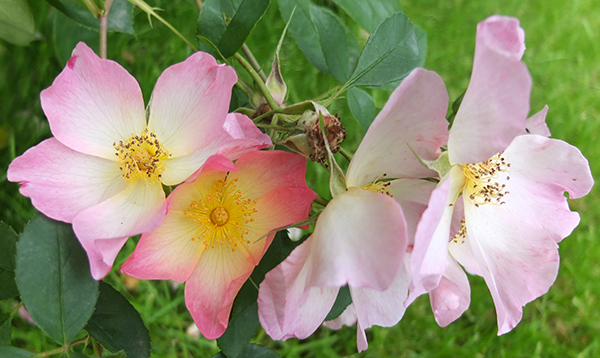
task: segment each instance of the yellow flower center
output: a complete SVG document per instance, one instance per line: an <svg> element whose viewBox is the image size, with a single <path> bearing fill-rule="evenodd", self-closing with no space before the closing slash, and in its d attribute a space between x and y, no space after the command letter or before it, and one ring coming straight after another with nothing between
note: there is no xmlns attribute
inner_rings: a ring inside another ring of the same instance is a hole
<svg viewBox="0 0 600 358"><path fill-rule="evenodd" d="M503 199L509 192L505 190L507 184L500 184L499 181L501 173L506 173L506 180L510 180L508 169L511 163L507 163L501 152L484 162L473 164L463 164L462 168L466 179L462 194L477 207L480 205L487 204L501 205L505 203Z"/></svg>
<svg viewBox="0 0 600 358"><path fill-rule="evenodd" d="M199 231L191 240L202 239L206 249L226 247L234 252L239 243L249 243L251 242L243 237L249 233L247 224L254 221L253 214L258 211L254 208L256 201L244 197L241 191L237 189L236 184L238 178L231 180L217 180L212 186L212 190L203 198L191 202L189 211L184 211L184 215L192 219L195 223L199 225Z"/></svg>
<svg viewBox="0 0 600 358"><path fill-rule="evenodd" d="M380 181L381 178L386 176L388 175L384 173L383 175L377 177L373 182L366 185L360 188L362 189L374 192L381 193L385 194L391 197L394 197L394 194L389 187L392 184L389 182Z"/></svg>
<svg viewBox="0 0 600 358"><path fill-rule="evenodd" d="M135 182L142 178L149 184L153 184L160 179L161 175L164 170L164 159L167 159L170 155L157 138L154 132L150 133L146 126L140 136L134 135L125 142L112 143L116 151L115 155L119 158L115 165L122 171L124 179L128 182Z"/></svg>

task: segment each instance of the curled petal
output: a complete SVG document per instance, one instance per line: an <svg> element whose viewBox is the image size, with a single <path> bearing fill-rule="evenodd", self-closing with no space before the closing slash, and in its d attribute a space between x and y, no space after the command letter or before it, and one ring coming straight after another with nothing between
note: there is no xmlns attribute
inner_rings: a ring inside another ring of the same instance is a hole
<svg viewBox="0 0 600 358"><path fill-rule="evenodd" d="M545 120L547 115L548 109L547 104L544 108L526 120L526 132L529 134L535 134L547 137L550 137L551 134L548 128Z"/></svg>
<svg viewBox="0 0 600 358"><path fill-rule="evenodd" d="M350 303L342 313L340 316L332 320L323 322L323 325L333 330L338 330L342 328L342 326L351 326L357 323L357 319L356 312L354 308L354 304Z"/></svg>
<svg viewBox="0 0 600 358"><path fill-rule="evenodd" d="M441 327L445 327L460 317L469 306L470 302L470 286L466 274L453 257L450 257L449 264L442 277L438 286L429 293L431 305L436 321Z"/></svg>
<svg viewBox="0 0 600 358"><path fill-rule="evenodd" d="M32 203L37 209L53 219L67 222L71 222L78 213L107 199L124 190L126 186L120 170L116 167L114 162L101 158L80 153L67 147L54 138L50 138L29 149L21 156L16 158L9 166L7 173L8 180L21 183L20 191L23 195L32 199Z"/></svg>
<svg viewBox="0 0 600 358"><path fill-rule="evenodd" d="M101 59L84 43L80 41L75 48L71 58L64 69L49 88L41 92L41 105L48 119L52 133L60 142L75 151L114 160L116 151L112 143L128 140L132 135L139 135L144 128L146 118L142 94L137 82L126 70L114 61Z"/></svg>
<svg viewBox="0 0 600 358"><path fill-rule="evenodd" d="M410 266L412 279L409 297L405 305L411 304L419 295L430 291L437 287L448 264L448 245L455 200L464 183L464 177L460 167L455 166L451 170L432 193L428 207L423 214L416 231L414 246L411 257Z"/></svg>
<svg viewBox="0 0 600 358"><path fill-rule="evenodd" d="M392 198L383 194L355 188L351 188L333 198L320 215L313 233L312 266L307 285L311 287L340 287L346 284L355 288L371 288L377 290L384 290L388 288L396 276L401 265L407 243L406 225L400 205Z"/></svg>
<svg viewBox="0 0 600 358"><path fill-rule="evenodd" d="M268 135L260 131L251 119L245 115L238 113L231 113L227 115L224 127L233 140L224 141L219 150L219 154L223 155L231 159L236 159L246 152L259 150L264 148L273 146L271 139Z"/></svg>
<svg viewBox="0 0 600 358"><path fill-rule="evenodd" d="M433 161L437 156L439 147L447 142L448 136L448 123L445 118L448 101L448 96L442 79L434 72L419 68L412 71L392 94L384 107L373 122L356 152L348 170L347 181L349 186L363 187L385 173L388 178L419 178L436 176L435 172L422 165L411 149L415 151L420 158Z"/></svg>
<svg viewBox="0 0 600 358"><path fill-rule="evenodd" d="M339 290L339 287L307 287L306 281L311 268L311 249L313 237L309 237L306 241L297 247L282 263L266 274L265 278L260 285L258 300L258 313L260 323L270 337L276 340L284 340L294 337L301 339L306 338L316 330L321 324L333 306Z"/></svg>
<svg viewBox="0 0 600 358"><path fill-rule="evenodd" d="M524 50L524 32L520 27L517 19L499 16L493 16L478 24L474 63L470 82L454 121L448 143L449 159L452 164L483 162L507 147L515 136L525 132L525 123L529 110L529 102L531 86L531 77L526 67L520 60Z"/></svg>
<svg viewBox="0 0 600 358"><path fill-rule="evenodd" d="M101 238L94 240L80 240L81 243L87 254L89 260L92 277L96 280L100 280L109 273L116 258L120 250L125 244L128 238L129 237L123 237L119 238L111 238L107 239Z"/></svg>
<svg viewBox="0 0 600 358"><path fill-rule="evenodd" d="M158 79L152 96L148 126L155 131L158 138L173 157L183 156L191 153L208 145L224 131L223 125L225 121L231 95L231 90L237 79L235 72L231 67L217 64L214 58L207 53L197 52L181 63L176 64L166 69Z"/></svg>

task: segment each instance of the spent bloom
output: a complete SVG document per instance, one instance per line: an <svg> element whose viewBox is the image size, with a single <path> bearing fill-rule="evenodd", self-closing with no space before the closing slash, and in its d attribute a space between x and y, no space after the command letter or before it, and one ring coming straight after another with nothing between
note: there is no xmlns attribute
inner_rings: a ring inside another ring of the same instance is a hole
<svg viewBox="0 0 600 358"><path fill-rule="evenodd" d="M570 211L564 192L568 191L570 199L587 195L593 184L588 162L578 149L560 140L549 139L545 121L546 108L528 120L531 80L528 70L521 60L524 50L524 33L515 18L492 16L478 25L472 77L449 134L447 151L437 161L446 163L442 179L434 191L417 229L411 263L412 284L408 302L428 291L437 322L444 327L457 318L468 308L470 291L467 276L459 264L469 272L483 277L490 291L496 307L499 335L508 332L520 321L524 305L547 292L555 280L559 267L558 243L579 224L579 214ZM423 97L420 101L424 105L432 99Z"/></svg>
<svg viewBox="0 0 600 358"><path fill-rule="evenodd" d="M367 348L365 329L374 325L391 326L397 323L404 314L403 303L407 296L409 280L404 259L410 249L418 220L436 184L418 178L435 176L435 172L421 165L411 150L428 159L437 158L439 148L447 139L446 104L449 96L441 91L445 87L440 77L429 71L418 69L410 74L394 92L367 132L351 162L343 185L346 190L331 190L334 196L321 213L311 236L294 250L287 259L268 273L259 288L259 319L264 329L273 339L306 338L320 326L330 311L341 287L348 285L353 303L340 318L345 325L357 322L357 343L359 352ZM423 95L435 98L428 106L415 106ZM339 322L333 322L330 327L339 327Z"/></svg>
<svg viewBox="0 0 600 358"><path fill-rule="evenodd" d="M167 206L163 187L181 183L198 169L210 155L217 153L232 156L240 155L243 151L271 145L269 140L242 115L227 114L231 90L237 79L234 69L216 63L213 57L205 53L195 53L185 61L167 68L157 81L147 115L139 85L127 71L114 61L100 59L85 43L78 43L66 66L50 87L41 93L41 103L54 136L31 148L12 162L8 170L8 180L21 183L20 193L30 198L37 209L51 218L73 224L73 229L89 257L93 278L100 279L109 271L118 252L128 237L156 228L164 218Z"/></svg>
<svg viewBox="0 0 600 358"><path fill-rule="evenodd" d="M127 274L140 279L169 279L179 282L186 282L185 291L186 304L200 331L209 339L219 338L226 329L234 299L238 292L266 251L275 235L272 231L306 219L316 194L308 188L304 179L306 160L299 155L280 151L254 151L242 155L234 164L225 157L217 155L211 157L190 181L177 187L169 197L167 214L161 226L150 232L143 234L135 250L120 269Z"/></svg>

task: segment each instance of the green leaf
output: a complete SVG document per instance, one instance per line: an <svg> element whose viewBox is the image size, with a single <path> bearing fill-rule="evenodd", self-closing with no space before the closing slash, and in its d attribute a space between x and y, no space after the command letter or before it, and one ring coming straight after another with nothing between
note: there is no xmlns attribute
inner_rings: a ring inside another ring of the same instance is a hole
<svg viewBox="0 0 600 358"><path fill-rule="evenodd" d="M84 42L98 53L99 53L99 38L98 33L80 25L76 22L67 17L61 13L55 12L54 14L53 33L53 42L56 55L61 65L65 65L70 58L73 50L78 42Z"/></svg>
<svg viewBox="0 0 600 358"><path fill-rule="evenodd" d="M375 117L375 107L374 102L370 94L363 90L358 88L351 88L347 93L347 99L348 105L352 114L357 120L365 131L369 128Z"/></svg>
<svg viewBox="0 0 600 358"><path fill-rule="evenodd" d="M92 314L98 297L98 282L92 278L86 254L74 234L70 224L54 221L38 213L25 228L17 245L16 272L16 280L22 300L31 316L41 329L60 344L68 344L85 325Z"/></svg>
<svg viewBox="0 0 600 358"><path fill-rule="evenodd" d="M229 57L236 53L241 47L251 31L263 15L269 5L270 0L208 0L203 4L198 25L198 35L208 38L211 42L215 44L225 58ZM212 48L203 42L199 42L199 45L202 50L213 53Z"/></svg>
<svg viewBox="0 0 600 358"><path fill-rule="evenodd" d="M399 0L371 0L367 1L363 0L332 0L340 7L355 21L364 29L369 33L373 33L379 24L394 13L403 11Z"/></svg>
<svg viewBox="0 0 600 358"><path fill-rule="evenodd" d="M94 313L85 327L85 330L108 350L115 353L123 349L128 357L150 357L151 342L148 329L146 327L140 315L124 296L123 296L110 285L100 281L100 294L95 309Z"/></svg>
<svg viewBox="0 0 600 358"><path fill-rule="evenodd" d="M352 300L348 286L347 285L339 289L338 296L337 296L333 306L328 314L324 320L325 321L332 320L339 317L344 311L352 302Z"/></svg>
<svg viewBox="0 0 600 358"><path fill-rule="evenodd" d="M0 301L12 297L17 296L19 293L15 280L15 265L16 247L18 236L11 227L0 221L0 246L3 250L0 250Z"/></svg>
<svg viewBox="0 0 600 358"><path fill-rule="evenodd" d="M346 42L346 34L344 28L332 13L320 7L310 4L310 11L311 19L318 35L320 44L326 63L331 74L338 82L345 83L348 79L350 75L348 50Z"/></svg>
<svg viewBox="0 0 600 358"><path fill-rule="evenodd" d="M133 4L125 0L114 0L112 4L109 12L107 28L108 32L119 32L131 34L135 34L133 26L134 19L133 16ZM88 9L82 6L78 6L79 2L75 3L67 0L45 0L62 13L82 26L97 33L99 32L100 20L94 17Z"/></svg>
<svg viewBox="0 0 600 358"><path fill-rule="evenodd" d="M10 346L0 346L0 357L5 358L24 358L31 357L35 355L36 354L25 350Z"/></svg>
<svg viewBox="0 0 600 358"><path fill-rule="evenodd" d="M10 314L6 314L2 312L0 312L0 345L10 344L11 338L11 326L12 318Z"/></svg>
<svg viewBox="0 0 600 358"><path fill-rule="evenodd" d="M248 344L245 348L242 354L242 357L255 358L282 358L279 354L268 347L256 344ZM215 355L211 358L231 358L230 356L226 355L222 352L220 352Z"/></svg>
<svg viewBox="0 0 600 358"><path fill-rule="evenodd" d="M414 27L403 13L396 13L384 21L369 38L360 56L352 78L347 83L347 87L360 86L368 86L375 87L404 78L411 71L418 66L420 59L418 46Z"/></svg>
<svg viewBox="0 0 600 358"><path fill-rule="evenodd" d="M35 39L34 34L35 28L34 23L34 19L27 0L0 0L0 38L17 45L25 46Z"/></svg>

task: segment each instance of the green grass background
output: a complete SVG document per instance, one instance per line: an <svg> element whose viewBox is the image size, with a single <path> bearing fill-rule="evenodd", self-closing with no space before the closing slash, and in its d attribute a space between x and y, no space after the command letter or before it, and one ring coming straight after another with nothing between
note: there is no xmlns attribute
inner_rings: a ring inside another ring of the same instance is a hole
<svg viewBox="0 0 600 358"><path fill-rule="evenodd" d="M483 280L472 276L472 305L461 318L446 328L437 327L426 296L421 297L410 307L402 321L393 328L375 327L367 331L370 349L360 354L356 353L356 327L344 327L340 332L321 328L309 339L272 342L260 328L253 341L269 346L286 357L600 357L600 246L596 237L600 215L598 190L594 189L586 198L571 201L571 207L582 214L581 225L560 244L561 264L557 281L547 294L526 306L521 323L510 333L498 337L493 303ZM534 114L546 104L550 107L547 119L553 137L564 140L580 148L590 162L594 176L598 173L600 118L600 8L595 0L556 1L531 0L487 1L463 1L406 0L401 3L410 20L428 32L428 57L425 67L438 72L445 81L452 100L467 87L472 63L476 24L494 13L518 17L526 33L526 50L524 59L533 77L531 110ZM16 47L0 41L0 218L20 232L27 221L35 212L28 199L18 195L18 184L6 182L6 168L13 158L51 134L40 106L39 92L50 85L65 64L57 60L52 30L55 13L43 0L30 0L40 39L27 47ZM216 342L190 336L185 331L193 322L185 307L182 286L173 286L168 282L133 281L125 284L115 268L106 279L124 294L140 312L151 332L153 357L208 357L219 351ZM119 62L139 80L146 100L150 97L154 82L165 68L186 58L193 52L156 20L150 28L144 14L136 10L136 36L114 33L109 35L108 57ZM312 68L289 36L282 49L282 71L290 90L288 103L314 98L335 85L335 81ZM275 47L284 25L279 15L277 4L273 3L247 42L264 68L268 71ZM165 9L161 14L193 42L198 11L191 0L149 1L151 5ZM39 330L18 317L13 322L12 345L38 352L58 347ZM348 128L349 137L345 145L348 149L355 149L363 134L349 113L344 99L340 99L330 107L330 111L339 113ZM314 165L310 165L309 184L325 195L327 174ZM329 1L321 1L340 13L364 43L366 35ZM116 268L135 247L131 239L117 260ZM390 92L373 92L379 110ZM0 302L0 309L7 310L13 302Z"/></svg>

